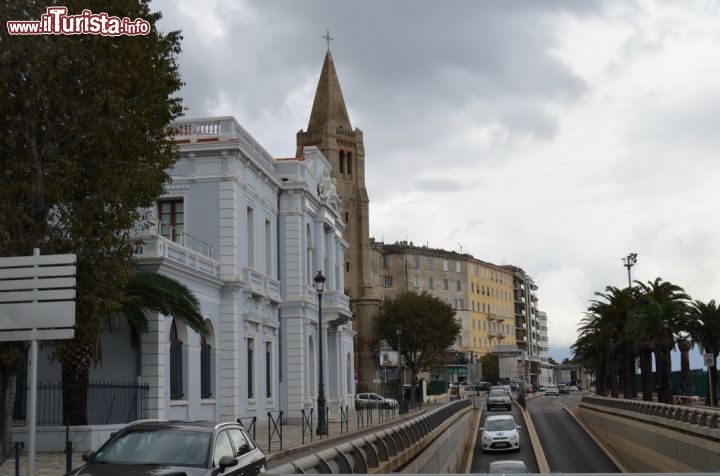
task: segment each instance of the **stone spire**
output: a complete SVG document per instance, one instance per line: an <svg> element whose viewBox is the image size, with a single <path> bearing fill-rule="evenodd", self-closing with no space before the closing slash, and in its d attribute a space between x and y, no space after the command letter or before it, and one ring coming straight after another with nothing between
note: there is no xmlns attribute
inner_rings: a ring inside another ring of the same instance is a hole
<svg viewBox="0 0 720 476"><path fill-rule="evenodd" d="M338 126L351 130L349 118L329 47L328 47L319 81L317 87L314 100L307 131L315 131L328 124L333 123Z"/></svg>

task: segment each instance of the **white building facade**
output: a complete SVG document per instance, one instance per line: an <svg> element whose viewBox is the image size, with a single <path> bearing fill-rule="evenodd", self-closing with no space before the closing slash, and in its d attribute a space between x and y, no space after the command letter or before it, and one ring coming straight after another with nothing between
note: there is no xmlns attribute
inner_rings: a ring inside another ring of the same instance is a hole
<svg viewBox="0 0 720 476"><path fill-rule="evenodd" d="M343 292L343 266L346 244L342 238L341 204L329 175L329 164L316 148L305 148L306 157L275 160L231 116L177 122L171 125L181 156L170 172L171 183L134 232L139 240L136 255L139 268L167 275L185 284L197 297L210 332L203 338L179 321L163 315L150 316L150 331L134 340L122 319L112 319L102 340L104 362L91 371L90 381L137 382L148 387L142 398L143 417L182 420L232 421L256 416L259 423L268 420L268 413L299 421L303 409L317 408L319 332L323 332L325 394L330 411L352 403L354 396L353 331L348 297ZM323 326L319 329L318 300L312 279L319 270L327 277L323 299ZM39 382L60 381L58 364L40 360Z"/></svg>

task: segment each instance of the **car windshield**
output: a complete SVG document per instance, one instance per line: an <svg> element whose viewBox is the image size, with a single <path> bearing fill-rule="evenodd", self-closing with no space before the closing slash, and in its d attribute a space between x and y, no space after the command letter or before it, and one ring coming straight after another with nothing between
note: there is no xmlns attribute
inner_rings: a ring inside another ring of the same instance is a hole
<svg viewBox="0 0 720 476"><path fill-rule="evenodd" d="M487 420L485 426L485 431L507 431L515 429L515 425L513 420L509 419L498 419L496 420Z"/></svg>
<svg viewBox="0 0 720 476"><path fill-rule="evenodd" d="M507 397L507 392L503 390L491 390L489 394L490 397Z"/></svg>
<svg viewBox="0 0 720 476"><path fill-rule="evenodd" d="M107 443L92 457L92 462L99 463L130 464L147 464L185 466L207 466L211 433L207 432L187 431L175 429L152 429L154 430L129 431Z"/></svg>

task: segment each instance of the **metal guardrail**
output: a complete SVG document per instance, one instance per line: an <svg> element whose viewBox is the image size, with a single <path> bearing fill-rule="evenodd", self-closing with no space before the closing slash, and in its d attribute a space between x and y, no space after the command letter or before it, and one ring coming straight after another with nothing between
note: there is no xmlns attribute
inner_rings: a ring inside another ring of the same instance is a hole
<svg viewBox="0 0 720 476"><path fill-rule="evenodd" d="M472 405L471 400L458 400L387 429L376 432L336 446L270 469L267 473L278 474L329 473L338 474L361 473L368 474L372 468L379 468L381 464L390 460L424 438L456 414Z"/></svg>
<svg viewBox="0 0 720 476"><path fill-rule="evenodd" d="M612 398L597 396L583 396L581 405L589 405L607 408L634 414L629 416L658 423L677 428L679 422L683 425L683 430L690 431L713 437L720 438L720 411L710 408L668 404L627 399Z"/></svg>

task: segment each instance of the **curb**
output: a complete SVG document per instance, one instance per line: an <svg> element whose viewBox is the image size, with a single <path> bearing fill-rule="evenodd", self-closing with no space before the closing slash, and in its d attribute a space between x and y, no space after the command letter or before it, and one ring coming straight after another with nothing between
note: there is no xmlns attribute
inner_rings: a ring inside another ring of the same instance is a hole
<svg viewBox="0 0 720 476"><path fill-rule="evenodd" d="M593 432L584 424L572 410L566 407L562 407L576 422L585 432L585 433L591 437L596 444L622 473L626 473L630 472L609 450L605 444L597 438Z"/></svg>
<svg viewBox="0 0 720 476"><path fill-rule="evenodd" d="M524 407L516 403L521 411L525 420L527 429L529 434L538 467L540 473L550 473L550 469L545 454L531 418L530 415ZM526 402L531 399L526 396Z"/></svg>

